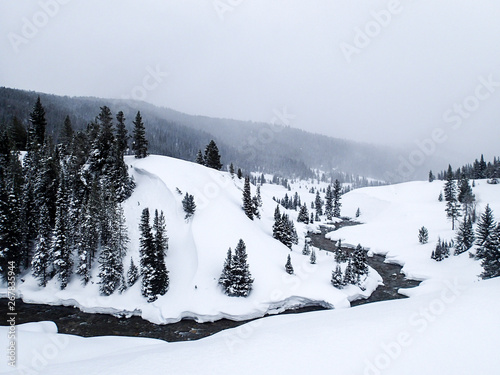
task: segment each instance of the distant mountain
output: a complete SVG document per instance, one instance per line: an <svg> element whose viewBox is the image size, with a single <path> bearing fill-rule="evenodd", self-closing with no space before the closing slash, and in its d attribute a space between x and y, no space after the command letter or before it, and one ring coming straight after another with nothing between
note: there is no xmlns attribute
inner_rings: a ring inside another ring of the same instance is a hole
<svg viewBox="0 0 500 375"><path fill-rule="evenodd" d="M248 122L188 115L171 109L158 107L144 102L83 97L67 97L1 87L0 92L0 124L9 125L14 115L25 123L39 94L45 109L48 122L47 132L55 136L68 114L75 129L83 129L99 112L99 107L106 105L115 113L123 110L130 130L136 113L139 109L146 124L151 152L193 161L199 148L203 150L205 146L212 138L216 141L222 156L222 162L226 164L232 163L243 170L282 174L288 176L309 177L313 175L310 169L320 169L328 172L334 170L384 180L404 180L413 177L408 175L397 177L397 170L400 162L397 149L338 139L308 132L287 126L287 112L276 113L276 121L272 124ZM419 169L419 178L426 178Z"/></svg>

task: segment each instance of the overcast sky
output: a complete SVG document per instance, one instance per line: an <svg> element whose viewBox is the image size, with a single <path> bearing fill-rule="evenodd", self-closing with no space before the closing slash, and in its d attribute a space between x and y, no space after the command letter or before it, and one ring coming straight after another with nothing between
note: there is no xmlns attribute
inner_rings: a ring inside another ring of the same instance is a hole
<svg viewBox="0 0 500 375"><path fill-rule="evenodd" d="M62 0L16 1L0 0L0 85L63 95L117 98L132 97L192 114L269 122L273 117L273 110L286 108L293 115L292 126L337 137L378 143L409 144L408 153L419 148L415 144L435 136L433 142L440 153L451 150L465 158L477 157L482 150L488 158L499 155L500 125L500 2L480 0L415 0L411 1L345 0L141 0ZM434 147L427 141L429 151Z"/></svg>

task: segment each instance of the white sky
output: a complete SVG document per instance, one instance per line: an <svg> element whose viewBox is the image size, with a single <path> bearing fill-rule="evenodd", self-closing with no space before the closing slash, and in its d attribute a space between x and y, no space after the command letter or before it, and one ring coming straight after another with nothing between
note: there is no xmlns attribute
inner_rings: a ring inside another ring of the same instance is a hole
<svg viewBox="0 0 500 375"><path fill-rule="evenodd" d="M430 138L434 128L443 128L448 140L438 146L439 153L453 151L468 159L483 151L488 159L499 154L500 123L500 2L481 0L414 0L410 1L348 0L141 0L60 0L16 1L0 0L0 85L10 87L66 95L118 98L145 94L144 101L193 114L268 122L273 118L273 110L285 107L296 116L291 126L337 137L379 143L409 143ZM368 46L360 48L349 63L341 49L342 42L354 45L357 28L373 32ZM460 115L463 119L458 130L451 129L457 118L447 124L442 117L456 103L462 103L467 97L469 110ZM488 92L485 88L479 90L480 99L473 99L480 77L490 77L499 84ZM377 25L372 12L388 11L391 5L394 11L386 25ZM147 75L158 68L169 75L160 74L157 82ZM216 11L215 4L228 9ZM140 89L145 79L147 90Z"/></svg>

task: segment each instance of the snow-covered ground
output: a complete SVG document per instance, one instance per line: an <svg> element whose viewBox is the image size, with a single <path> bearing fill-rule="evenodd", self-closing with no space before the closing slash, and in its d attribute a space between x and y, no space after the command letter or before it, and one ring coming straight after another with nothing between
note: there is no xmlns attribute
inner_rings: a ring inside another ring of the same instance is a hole
<svg viewBox="0 0 500 375"><path fill-rule="evenodd" d="M208 374L310 374L367 375L423 375L444 375L497 374L500 362L496 353L500 328L498 321L500 314L500 304L497 297L500 293L500 278L471 284L442 283L440 291L406 299L365 305L350 309L343 309L293 315L281 315L252 322L198 341L170 343L149 339L114 337L80 338L76 336L57 334L54 323L36 323L19 326L17 337L18 369L8 368L5 358L0 363L0 372L8 374L44 374L49 375L86 374L127 375L164 373L169 375ZM0 327L0 347L7 348L7 327Z"/></svg>
<svg viewBox="0 0 500 375"><path fill-rule="evenodd" d="M74 277L65 290L60 290L57 280L53 280L44 288L39 287L36 280L30 275L23 275L24 282L18 282L17 291L25 302L72 305L88 312L100 312L134 314L156 323L170 323L189 316L201 322L226 318L241 320L278 312L290 308L314 304L337 308L350 307L349 301L364 296L369 296L382 279L373 269L365 285L366 291L354 286L339 290L330 285L331 273L335 266L333 256L323 251L317 251L317 264L311 265L308 257L301 254L307 227L303 224L295 222L300 239L299 245L294 246L293 252L272 237L273 216L276 204L272 199L273 193L287 192L283 187L264 185L262 196L262 219L252 221L247 218L242 208L243 179L189 162L162 156L150 156L144 159L127 158L126 162L132 166L130 170L137 184L134 194L123 204L131 241L125 263L126 271L132 256L135 264L139 264L139 222L142 210L148 206L152 215L155 209L164 211L169 242L166 264L170 274L170 290L153 303L148 303L141 295L139 282L122 294L116 292L110 296L99 296L97 270L95 266L92 282L84 288L78 278ZM246 242L249 267L254 279L253 290L248 298L227 297L217 284L229 246L234 249L240 238ZM181 201L186 192L194 196L197 207L196 213L189 221L185 220ZM289 276L283 268L290 253L295 274ZM291 218L296 218L297 212L289 211ZM252 194L257 192L253 185Z"/></svg>

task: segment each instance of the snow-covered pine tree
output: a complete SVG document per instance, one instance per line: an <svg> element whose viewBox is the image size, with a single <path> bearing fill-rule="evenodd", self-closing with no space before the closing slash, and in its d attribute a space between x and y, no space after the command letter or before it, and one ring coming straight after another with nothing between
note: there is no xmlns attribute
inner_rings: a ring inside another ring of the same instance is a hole
<svg viewBox="0 0 500 375"><path fill-rule="evenodd" d="M310 248L309 243L310 242L306 241L304 243L303 251L302 249L302 254L308 256L306 255L310 255L311 251Z"/></svg>
<svg viewBox="0 0 500 375"><path fill-rule="evenodd" d="M424 227L426 226L422 226L419 230L418 239L420 244L426 244L428 241L428 232L427 228Z"/></svg>
<svg viewBox="0 0 500 375"><path fill-rule="evenodd" d="M140 275L142 279L141 291L142 295L148 299L148 302L152 302L157 299L154 288L154 280L156 276L155 260L156 262L154 238L150 224L149 208L144 208L142 212L139 226L140 236Z"/></svg>
<svg viewBox="0 0 500 375"><path fill-rule="evenodd" d="M201 165L205 165L205 163L202 152L200 151L202 150L198 150L196 157L196 163Z"/></svg>
<svg viewBox="0 0 500 375"><path fill-rule="evenodd" d="M310 257L310 264L316 264L316 256L315 251L316 250L312 249Z"/></svg>
<svg viewBox="0 0 500 375"><path fill-rule="evenodd" d="M141 116L140 111L138 111L135 118L134 124L133 135L132 149L134 152L135 158L145 158L148 154L148 142L146 138L145 131L145 127Z"/></svg>
<svg viewBox="0 0 500 375"><path fill-rule="evenodd" d="M239 168L238 167L237 174L238 179L241 179L243 176L242 170Z"/></svg>
<svg viewBox="0 0 500 375"><path fill-rule="evenodd" d="M262 185L258 185L256 189L256 197L255 195L257 206L258 208L262 207L263 204L261 195L261 191L260 186Z"/></svg>
<svg viewBox="0 0 500 375"><path fill-rule="evenodd" d="M245 179L243 193L243 209L245 213L249 219L253 220L253 207L251 193L250 184L250 180L248 176L246 176Z"/></svg>
<svg viewBox="0 0 500 375"><path fill-rule="evenodd" d="M452 230L456 229L455 228L455 222L461 215L460 207L457 201L455 200L451 200L447 202L446 213L447 213L447 217L451 219L452 223Z"/></svg>
<svg viewBox="0 0 500 375"><path fill-rule="evenodd" d="M139 277L139 271L133 260L133 258L131 258L129 269L127 273L127 283L128 287L132 287L135 284Z"/></svg>
<svg viewBox="0 0 500 375"><path fill-rule="evenodd" d="M483 245L480 258L482 260L481 264L483 268L483 271L480 276L484 279L487 279L500 276L500 222L487 239Z"/></svg>
<svg viewBox="0 0 500 375"><path fill-rule="evenodd" d="M218 283L223 289L223 290L226 295L230 295L231 291L231 287L233 283L232 276L232 252L231 248L229 248L227 254L224 264L223 269L219 278Z"/></svg>
<svg viewBox="0 0 500 375"><path fill-rule="evenodd" d="M364 250L360 244L358 244L352 255L352 265L353 271L356 275L356 279L359 280L361 276L368 274L369 269L367 263L367 259L365 250Z"/></svg>
<svg viewBox="0 0 500 375"><path fill-rule="evenodd" d="M253 216L258 218L259 220L261 217L259 207L259 201L257 196L253 196L255 197L252 197L252 204Z"/></svg>
<svg viewBox="0 0 500 375"><path fill-rule="evenodd" d="M325 216L326 214L328 220L332 220L333 216L333 194L331 185L329 184L327 187L325 195Z"/></svg>
<svg viewBox="0 0 500 375"><path fill-rule="evenodd" d="M435 177L432 171L432 169L429 173L428 181L431 182L433 182L435 179Z"/></svg>
<svg viewBox="0 0 500 375"><path fill-rule="evenodd" d="M192 215L193 216L196 210L196 205L194 200L194 196L189 194L188 195L187 191L182 201L183 209L185 213L185 219L189 219Z"/></svg>
<svg viewBox="0 0 500 375"><path fill-rule="evenodd" d="M341 269L340 265L337 263L336 267L334 271L332 271L332 275L331 282L332 284L335 288L342 289L344 285L345 287L344 280L344 276Z"/></svg>
<svg viewBox="0 0 500 375"><path fill-rule="evenodd" d="M290 275L294 273L294 270L291 261L290 253L287 258L287 261L285 265L285 271Z"/></svg>
<svg viewBox="0 0 500 375"><path fill-rule="evenodd" d="M356 211L355 216L357 218L359 218L361 214L360 208L358 207Z"/></svg>
<svg viewBox="0 0 500 375"><path fill-rule="evenodd" d="M231 162L229 166L229 172L232 178L234 178L234 176L235 172L233 163Z"/></svg>
<svg viewBox="0 0 500 375"><path fill-rule="evenodd" d="M301 206L297 219L297 222L304 222L302 223L308 224L309 222L309 215L307 207L305 203Z"/></svg>
<svg viewBox="0 0 500 375"><path fill-rule="evenodd" d="M154 255L155 259L154 264L156 278L153 281L153 291L154 295L163 295L168 291L169 285L169 274L165 264L165 256L168 249L168 238L166 234L166 226L163 211L159 213L156 209L153 224L153 233Z"/></svg>
<svg viewBox="0 0 500 375"><path fill-rule="evenodd" d="M453 178L453 171L451 167L451 165L449 165L447 175L446 173L447 181L445 184L444 191L444 197L446 202L455 201L456 201L456 186L455 182Z"/></svg>
<svg viewBox="0 0 500 375"><path fill-rule="evenodd" d="M442 191L441 191L438 197L438 201L441 202L443 201L443 195Z"/></svg>
<svg viewBox="0 0 500 375"><path fill-rule="evenodd" d="M313 224L314 224L314 212L311 212L310 219L310 223Z"/></svg>
<svg viewBox="0 0 500 375"><path fill-rule="evenodd" d="M354 271L354 269L351 262L351 259L349 258L345 271L344 276L344 284L347 285L352 284L352 285L356 284L357 280L357 276Z"/></svg>
<svg viewBox="0 0 500 375"><path fill-rule="evenodd" d="M128 143L129 137L127 129L125 123L125 119L123 111L119 111L116 116L117 123L116 128L116 148L119 155L125 155L128 149Z"/></svg>
<svg viewBox="0 0 500 375"><path fill-rule="evenodd" d="M340 203L342 192L342 187L338 179L336 179L334 185L332 193L333 193L333 216L337 218L340 218L341 212L341 208L342 204Z"/></svg>
<svg viewBox="0 0 500 375"><path fill-rule="evenodd" d="M478 251L478 255L479 255L483 246L489 238L493 232L496 226L492 209L490 207L488 203L484 212L481 216L477 224L476 233L476 244L479 248Z"/></svg>
<svg viewBox="0 0 500 375"><path fill-rule="evenodd" d="M456 240L456 245L454 255L458 255L470 249L474 244L475 240L474 229L473 231L472 220L468 214L460 224L457 231Z"/></svg>
<svg viewBox="0 0 500 375"><path fill-rule="evenodd" d="M204 162L205 166L218 170L222 169L222 163L220 162L221 156L220 156L218 148L214 140L211 140L207 146L206 146L204 158Z"/></svg>
<svg viewBox="0 0 500 375"><path fill-rule="evenodd" d="M38 237L35 243L35 248L31 264L32 273L35 278L38 279L40 286L45 287L50 278L51 270L50 254L51 242L51 235L52 229L48 220L49 215L47 206L43 205L40 210L40 220Z"/></svg>
<svg viewBox="0 0 500 375"><path fill-rule="evenodd" d="M247 261L246 245L242 239L240 239L236 248L235 249L235 253L232 260L232 269L231 276L232 284L229 296L245 297L249 295L252 289L253 282Z"/></svg>
<svg viewBox="0 0 500 375"><path fill-rule="evenodd" d="M61 289L65 289L71 277L73 270L73 266L71 250L67 237L67 215L68 209L67 205L68 199L68 194L66 184L66 177L64 171L61 171L59 179L59 184L56 203L56 217L51 249L50 251L52 255L54 270L60 283Z"/></svg>
<svg viewBox="0 0 500 375"><path fill-rule="evenodd" d="M281 242L281 239L283 235L282 230L283 232L283 226L281 220L281 215L279 207L279 205L277 205L275 210L274 217L275 223L274 221L273 228L273 237Z"/></svg>
<svg viewBox="0 0 500 375"><path fill-rule="evenodd" d="M349 257L347 251L342 247L342 243L340 239L339 238L337 245L335 253L335 261L338 263L343 263L348 261Z"/></svg>
<svg viewBox="0 0 500 375"><path fill-rule="evenodd" d="M320 196L320 195L319 191L316 192L315 203L315 208L318 215L323 215L323 209L322 211L323 206L323 202ZM327 196L327 206L328 204L328 194ZM327 191L328 193L328 190ZM326 209L327 211L327 208Z"/></svg>

